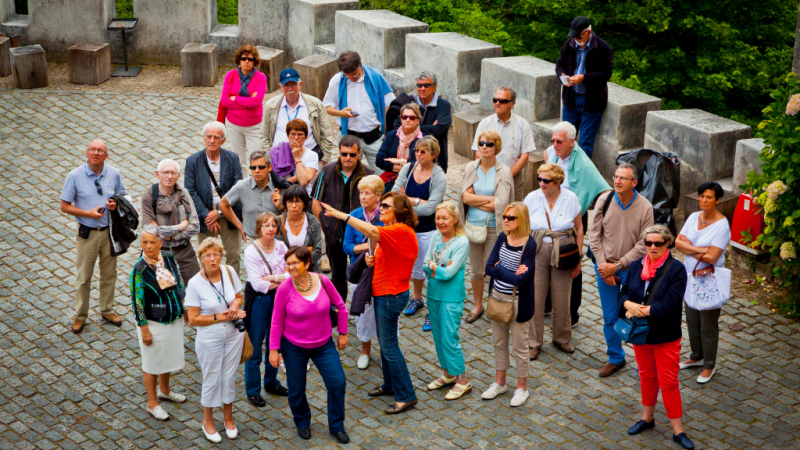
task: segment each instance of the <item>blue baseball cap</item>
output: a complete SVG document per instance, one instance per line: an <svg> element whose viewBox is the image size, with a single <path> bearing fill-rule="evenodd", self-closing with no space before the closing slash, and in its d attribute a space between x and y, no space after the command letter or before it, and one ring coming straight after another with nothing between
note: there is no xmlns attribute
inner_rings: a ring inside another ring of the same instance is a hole
<svg viewBox="0 0 800 450"><path fill-rule="evenodd" d="M282 85L288 82L299 82L300 78L299 73L293 68L288 68L281 71L279 79L279 83Z"/></svg>

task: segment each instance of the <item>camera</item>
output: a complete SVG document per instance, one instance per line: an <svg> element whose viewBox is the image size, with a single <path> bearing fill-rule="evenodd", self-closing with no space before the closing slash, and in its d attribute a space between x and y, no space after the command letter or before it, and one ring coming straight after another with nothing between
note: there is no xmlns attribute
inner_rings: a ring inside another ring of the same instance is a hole
<svg viewBox="0 0 800 450"><path fill-rule="evenodd" d="M245 328L243 319L239 318L233 321L232 320L233 325L237 328L239 332L245 332L246 330Z"/></svg>

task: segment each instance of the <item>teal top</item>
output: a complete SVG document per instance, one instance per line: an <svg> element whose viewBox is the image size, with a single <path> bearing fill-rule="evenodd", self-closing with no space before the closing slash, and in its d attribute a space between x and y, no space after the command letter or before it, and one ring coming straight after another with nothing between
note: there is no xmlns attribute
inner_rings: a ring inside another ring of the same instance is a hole
<svg viewBox="0 0 800 450"><path fill-rule="evenodd" d="M483 169L479 166L476 171L478 179L472 186L476 195L483 196L494 196L496 170L493 166L488 172L484 174ZM476 207L472 207L468 209L467 221L476 225L484 225L489 218L488 227L496 227L496 222L495 213L484 211Z"/></svg>
<svg viewBox="0 0 800 450"><path fill-rule="evenodd" d="M432 237L424 260L423 269L428 279L428 285L427 294L428 298L442 302L463 303L466 297L465 278L465 271L469 250L469 242L465 235L454 237L443 245L441 232L437 230ZM434 260L437 266L435 277L431 277L432 272L428 266L429 260ZM448 265L452 260L452 264Z"/></svg>
<svg viewBox="0 0 800 450"><path fill-rule="evenodd" d="M571 154L568 169L569 188L579 199L581 206L581 215L586 214L593 201L603 192L611 189L592 161L576 143ZM557 156L553 156L551 162L556 163L561 159Z"/></svg>

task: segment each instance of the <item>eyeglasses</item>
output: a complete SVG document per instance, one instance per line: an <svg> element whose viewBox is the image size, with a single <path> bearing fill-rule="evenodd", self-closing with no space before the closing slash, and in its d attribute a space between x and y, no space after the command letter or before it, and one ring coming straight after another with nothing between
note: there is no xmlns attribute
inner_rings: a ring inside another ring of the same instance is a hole
<svg viewBox="0 0 800 450"><path fill-rule="evenodd" d="M345 77L346 77L352 81L357 81L360 76L359 70L357 70L351 73L344 73Z"/></svg>
<svg viewBox="0 0 800 450"><path fill-rule="evenodd" d="M354 158L358 156L358 153L354 153L340 152L340 156L345 157L352 157Z"/></svg>
<svg viewBox="0 0 800 450"><path fill-rule="evenodd" d="M514 216L504 215L502 216L505 221L513 222L513 221L517 220L517 216Z"/></svg>
<svg viewBox="0 0 800 450"><path fill-rule="evenodd" d="M551 144L558 144L560 145L568 141L569 139L562 140L558 139L550 139Z"/></svg>
<svg viewBox="0 0 800 450"><path fill-rule="evenodd" d="M289 137L292 138L298 139L300 138L304 138L305 140L306 134L301 131L300 131L296 133L289 133Z"/></svg>
<svg viewBox="0 0 800 450"><path fill-rule="evenodd" d="M544 179L540 177L537 177L537 181L540 183L550 184L550 183L554 181L555 180L549 179Z"/></svg>
<svg viewBox="0 0 800 450"><path fill-rule="evenodd" d="M403 120L416 120L419 118L415 115L402 115L401 118Z"/></svg>
<svg viewBox="0 0 800 450"><path fill-rule="evenodd" d="M429 88L433 86L433 83L416 83L416 87L419 88Z"/></svg>
<svg viewBox="0 0 800 450"><path fill-rule="evenodd" d="M256 61L254 57L242 57L241 56L240 61L254 62Z"/></svg>
<svg viewBox="0 0 800 450"><path fill-rule="evenodd" d="M495 147L495 143L487 141L479 141L478 144L479 147L484 147L484 146L488 148L493 148Z"/></svg>
<svg viewBox="0 0 800 450"><path fill-rule="evenodd" d="M179 175L179 173L174 171L159 171L159 173L165 176L174 177L180 176Z"/></svg>
<svg viewBox="0 0 800 450"><path fill-rule="evenodd" d="M202 255L202 258L207 259L219 259L223 256L219 253L208 253Z"/></svg>
<svg viewBox="0 0 800 450"><path fill-rule="evenodd" d="M251 170L256 170L256 169L260 170L264 170L269 166L265 165L253 165L249 166L250 171Z"/></svg>
<svg viewBox="0 0 800 450"><path fill-rule="evenodd" d="M107 151L103 149L93 148L88 148L87 151L87 153L92 153L103 154L107 153Z"/></svg>
<svg viewBox="0 0 800 450"><path fill-rule="evenodd" d="M647 241L647 239L644 243L646 247L650 248L648 247L654 246L658 248L664 247L663 246L667 243L664 241Z"/></svg>
<svg viewBox="0 0 800 450"><path fill-rule="evenodd" d="M302 200L296 198L292 199L286 200L286 204L304 204L304 202Z"/></svg>
<svg viewBox="0 0 800 450"><path fill-rule="evenodd" d="M380 203L379 207L382 211L383 210L389 209L394 207L394 206L384 202L382 203Z"/></svg>
<svg viewBox="0 0 800 450"><path fill-rule="evenodd" d="M287 262L286 265L291 267L295 267L298 266L303 265L303 262L301 261L294 261L292 262Z"/></svg>
<svg viewBox="0 0 800 450"><path fill-rule="evenodd" d="M492 101L494 103L499 103L504 105L509 103L512 101L509 99L503 99L493 98Z"/></svg>
<svg viewBox="0 0 800 450"><path fill-rule="evenodd" d="M631 178L630 178L618 176L615 175L613 178L615 180L627 180L632 181L635 179Z"/></svg>

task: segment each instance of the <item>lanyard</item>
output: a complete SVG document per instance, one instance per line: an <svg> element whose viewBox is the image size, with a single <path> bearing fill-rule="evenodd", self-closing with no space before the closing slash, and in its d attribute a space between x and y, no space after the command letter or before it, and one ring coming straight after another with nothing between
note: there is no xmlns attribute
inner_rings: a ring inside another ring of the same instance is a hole
<svg viewBox="0 0 800 450"><path fill-rule="evenodd" d="M224 279L222 275L222 271L220 271L220 276L221 280L220 281L222 286L222 290L221 294L220 292L212 282L211 282L206 273L206 278L208 281L210 285L215 292L217 296L219 303L222 303L224 298L225 298L225 294ZM227 300L225 300L226 305L227 304Z"/></svg>
<svg viewBox="0 0 800 450"><path fill-rule="evenodd" d="M288 109L288 105L284 105L284 107L287 117L288 121L290 121L296 119L299 113L299 111L300 105L298 104L295 111L295 116L294 118L290 118Z"/></svg>

